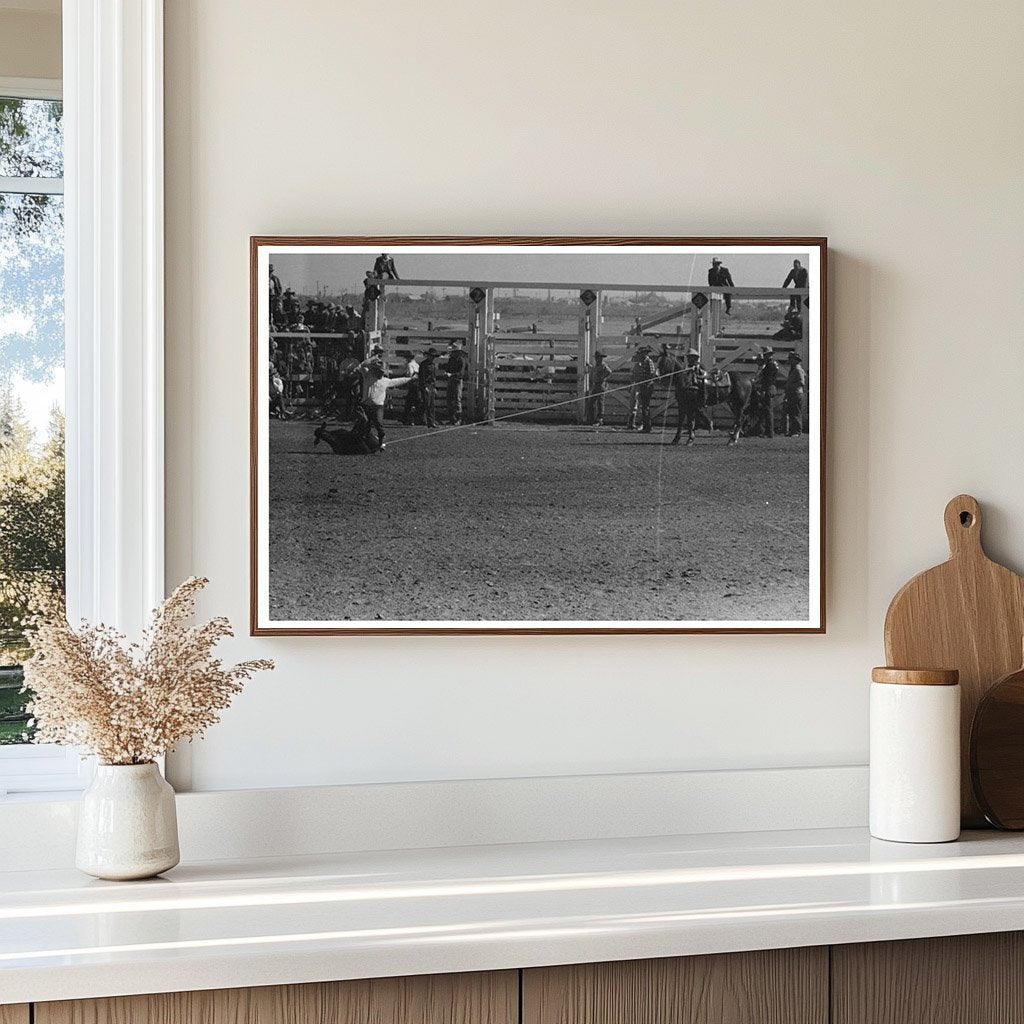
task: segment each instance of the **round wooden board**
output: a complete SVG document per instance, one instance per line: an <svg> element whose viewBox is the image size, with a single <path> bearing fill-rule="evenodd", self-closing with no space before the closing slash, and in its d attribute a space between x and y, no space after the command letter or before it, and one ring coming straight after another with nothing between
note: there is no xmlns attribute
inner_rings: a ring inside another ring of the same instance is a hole
<svg viewBox="0 0 1024 1024"><path fill-rule="evenodd" d="M980 701L973 722L970 740L970 777L975 797L987 820L999 828L1018 830L1024 829L1024 667L998 681Z"/></svg>

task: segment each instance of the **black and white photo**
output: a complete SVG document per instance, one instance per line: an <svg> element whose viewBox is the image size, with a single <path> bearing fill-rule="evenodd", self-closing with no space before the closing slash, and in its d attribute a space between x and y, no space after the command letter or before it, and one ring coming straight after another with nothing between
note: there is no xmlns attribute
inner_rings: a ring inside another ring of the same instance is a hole
<svg viewBox="0 0 1024 1024"><path fill-rule="evenodd" d="M822 536L825 242L821 239L252 239L253 448L252 623L254 633L823 631L824 627Z"/></svg>

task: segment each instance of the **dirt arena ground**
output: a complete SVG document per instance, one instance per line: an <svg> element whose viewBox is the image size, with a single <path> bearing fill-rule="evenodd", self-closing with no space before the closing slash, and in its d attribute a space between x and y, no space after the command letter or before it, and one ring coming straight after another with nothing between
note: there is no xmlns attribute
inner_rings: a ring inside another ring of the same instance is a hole
<svg viewBox="0 0 1024 1024"><path fill-rule="evenodd" d="M314 450L312 423L270 421L270 609L274 620L685 620L802 619L807 617L808 538L807 438L746 439L728 449L724 435L700 436L692 448L667 446L660 434L642 435L609 428L506 424L425 433L424 428L389 425L387 451L370 457L337 456L322 444Z"/></svg>

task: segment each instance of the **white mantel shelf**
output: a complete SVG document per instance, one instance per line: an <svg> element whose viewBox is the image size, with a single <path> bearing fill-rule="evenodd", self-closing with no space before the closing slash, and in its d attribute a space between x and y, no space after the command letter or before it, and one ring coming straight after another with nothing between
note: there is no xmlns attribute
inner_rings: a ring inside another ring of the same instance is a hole
<svg viewBox="0 0 1024 1024"><path fill-rule="evenodd" d="M837 829L540 843L183 864L158 880L124 884L98 882L68 870L0 872L0 1003L534 966L1024 929L1024 837L992 832L966 833L960 843L912 847L873 841L860 829Z"/></svg>

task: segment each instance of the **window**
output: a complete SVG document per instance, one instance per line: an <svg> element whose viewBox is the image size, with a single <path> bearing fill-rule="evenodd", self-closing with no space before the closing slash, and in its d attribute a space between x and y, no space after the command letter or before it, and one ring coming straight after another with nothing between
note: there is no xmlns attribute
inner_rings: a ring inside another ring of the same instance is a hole
<svg viewBox="0 0 1024 1024"><path fill-rule="evenodd" d="M75 788L81 775L77 756L54 747L31 745L32 729L25 707L20 661L31 652L31 635L25 619L36 607L63 602L65 581L64 422L64 229L62 101L53 83L13 84L0 81L0 789Z"/></svg>

